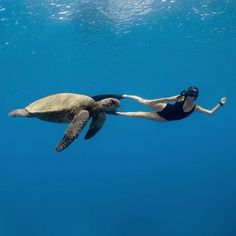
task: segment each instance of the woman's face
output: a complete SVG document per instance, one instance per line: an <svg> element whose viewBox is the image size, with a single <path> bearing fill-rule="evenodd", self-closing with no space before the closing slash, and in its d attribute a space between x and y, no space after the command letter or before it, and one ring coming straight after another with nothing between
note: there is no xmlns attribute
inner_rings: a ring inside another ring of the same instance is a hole
<svg viewBox="0 0 236 236"><path fill-rule="evenodd" d="M197 98L196 97L188 96L187 95L186 100L187 100L191 102L194 102Z"/></svg>

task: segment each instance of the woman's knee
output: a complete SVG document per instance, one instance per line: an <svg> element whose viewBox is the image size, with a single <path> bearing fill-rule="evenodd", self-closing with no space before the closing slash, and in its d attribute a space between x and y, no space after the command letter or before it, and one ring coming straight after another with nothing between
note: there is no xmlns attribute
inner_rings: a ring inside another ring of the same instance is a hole
<svg viewBox="0 0 236 236"><path fill-rule="evenodd" d="M167 105L164 103L158 103L156 104L149 104L149 107L153 109L158 112L162 111L165 107Z"/></svg>
<svg viewBox="0 0 236 236"><path fill-rule="evenodd" d="M140 99L139 97L138 102L142 104L147 105L149 104L149 101L145 99L141 98Z"/></svg>

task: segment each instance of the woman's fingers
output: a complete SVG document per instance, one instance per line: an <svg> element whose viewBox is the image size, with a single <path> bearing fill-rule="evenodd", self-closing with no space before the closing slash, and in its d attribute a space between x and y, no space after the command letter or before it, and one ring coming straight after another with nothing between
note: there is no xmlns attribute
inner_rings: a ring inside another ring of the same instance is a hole
<svg viewBox="0 0 236 236"><path fill-rule="evenodd" d="M221 102L224 103L226 103L227 99L227 97L223 97L222 99L221 97Z"/></svg>

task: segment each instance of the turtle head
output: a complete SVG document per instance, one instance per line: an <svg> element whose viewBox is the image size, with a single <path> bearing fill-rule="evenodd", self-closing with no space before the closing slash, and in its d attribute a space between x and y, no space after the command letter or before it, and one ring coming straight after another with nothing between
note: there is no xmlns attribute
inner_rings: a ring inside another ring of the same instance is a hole
<svg viewBox="0 0 236 236"><path fill-rule="evenodd" d="M120 103L118 99L112 98L105 98L107 99L103 99L99 101L99 107L102 111L107 112L115 112L117 108L121 107L120 106Z"/></svg>

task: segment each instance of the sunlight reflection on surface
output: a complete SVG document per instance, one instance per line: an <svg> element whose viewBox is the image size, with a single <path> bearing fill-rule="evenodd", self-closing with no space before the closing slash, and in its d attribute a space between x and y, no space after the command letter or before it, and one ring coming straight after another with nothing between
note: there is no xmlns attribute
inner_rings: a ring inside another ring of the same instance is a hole
<svg viewBox="0 0 236 236"><path fill-rule="evenodd" d="M59 24L68 25L74 25L76 31L90 34L97 33L101 34L105 31L109 31L119 35L129 33L138 28L143 27L149 30L158 25L161 26L164 21L167 35L172 28L182 28L189 25L190 20L197 21L198 25L202 25L201 32L205 34L204 25L207 29L209 34L222 33L228 30L225 26L229 20L232 21L226 13L233 4L231 0L226 0L222 2L207 0L196 0L190 1L184 0L180 1L174 0L86 0L48 0L38 1L24 0L17 2L4 0L0 2L0 25L2 33L0 37L0 47L10 45L11 41L15 41L34 24L40 22L49 25L55 25ZM195 33L194 29L190 29L186 37L193 38ZM14 34L9 35L11 30L13 30ZM167 19L170 19L167 25Z"/></svg>

